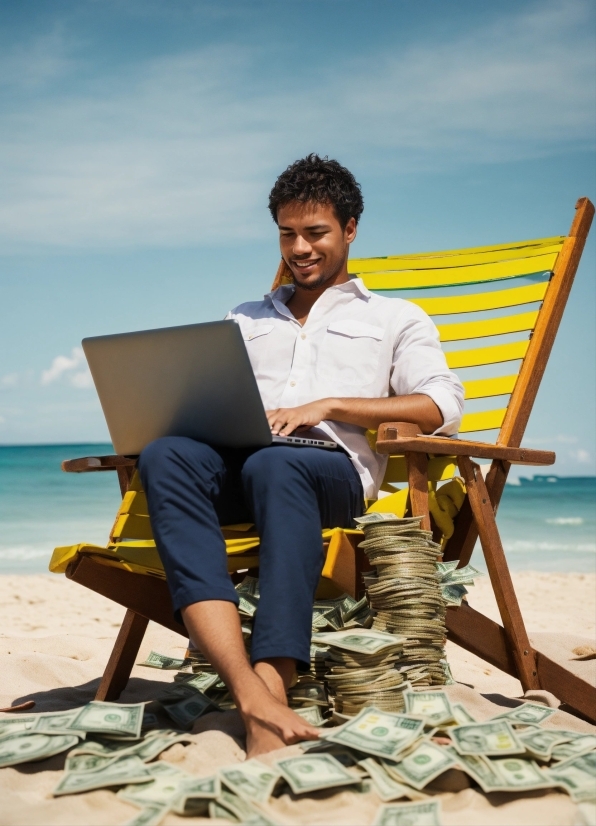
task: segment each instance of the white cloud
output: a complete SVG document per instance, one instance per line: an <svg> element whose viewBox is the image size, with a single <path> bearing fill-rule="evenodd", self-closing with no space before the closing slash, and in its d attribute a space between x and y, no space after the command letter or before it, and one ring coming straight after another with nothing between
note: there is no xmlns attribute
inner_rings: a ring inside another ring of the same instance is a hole
<svg viewBox="0 0 596 826"><path fill-rule="evenodd" d="M507 14L498 23L471 30L447 42L421 42L407 50L355 54L332 66L305 67L293 76L269 70L285 57L277 44L247 48L234 43L120 66L87 84L84 90L34 97L23 111L15 109L0 121L0 173L5 177L0 202L0 232L11 244L91 247L192 245L253 237L266 232L265 195L276 173L296 157L314 149L344 158L359 172L383 169L388 173L544 156L564 148L593 146L594 116L594 54L590 0L563 0ZM68 70L62 41L57 40L55 65L38 44L32 58L31 77L43 77L43 67L50 64L57 75Z"/></svg>
<svg viewBox="0 0 596 826"><path fill-rule="evenodd" d="M15 372L6 374L0 379L0 387L13 387L17 385L19 381L19 374Z"/></svg>
<svg viewBox="0 0 596 826"><path fill-rule="evenodd" d="M41 384L46 386L58 380L64 376L71 385L80 389L85 389L93 386L93 381L87 365L83 350L78 347L72 348L71 357L60 355L54 358L50 367L41 374Z"/></svg>

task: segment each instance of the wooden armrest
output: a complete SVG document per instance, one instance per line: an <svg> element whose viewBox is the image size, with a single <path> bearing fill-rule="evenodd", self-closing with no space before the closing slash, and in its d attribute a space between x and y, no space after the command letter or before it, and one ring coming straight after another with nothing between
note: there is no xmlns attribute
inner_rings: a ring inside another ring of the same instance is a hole
<svg viewBox="0 0 596 826"><path fill-rule="evenodd" d="M118 455L107 455L109 456L91 457L85 457L62 461L61 467L64 472L73 472L77 473L98 471L115 470L126 467L135 467L137 462L138 457L134 457Z"/></svg>
<svg viewBox="0 0 596 826"><path fill-rule="evenodd" d="M533 450L525 448L516 448L471 441L424 435L416 425L397 422L382 424L379 428L376 449L379 454L399 455L408 452L455 456L465 456L478 458L503 460L514 464L535 465L553 465L557 455L551 451Z"/></svg>

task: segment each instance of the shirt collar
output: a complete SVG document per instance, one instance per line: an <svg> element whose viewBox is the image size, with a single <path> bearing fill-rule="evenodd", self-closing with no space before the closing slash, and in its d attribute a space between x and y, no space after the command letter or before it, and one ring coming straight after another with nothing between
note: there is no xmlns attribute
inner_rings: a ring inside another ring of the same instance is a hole
<svg viewBox="0 0 596 826"><path fill-rule="evenodd" d="M351 292L363 298L367 299L371 296L371 292L367 289L363 282L360 278L351 278L349 281L329 288L324 295L335 292ZM286 305L295 290L294 284L285 284L266 294L263 298L269 298L273 303L278 302Z"/></svg>

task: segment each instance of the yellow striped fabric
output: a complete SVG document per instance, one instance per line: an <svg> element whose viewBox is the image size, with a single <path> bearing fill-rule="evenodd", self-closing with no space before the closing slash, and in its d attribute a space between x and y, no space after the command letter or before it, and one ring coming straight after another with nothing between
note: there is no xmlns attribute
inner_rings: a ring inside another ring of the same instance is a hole
<svg viewBox="0 0 596 826"><path fill-rule="evenodd" d="M548 287L548 281L522 287L517 287L506 290L493 291L470 295L456 296L443 296L435 298L409 298L408 300L420 307L431 316L459 314L500 309L504 309L515 306L542 301Z"/></svg>

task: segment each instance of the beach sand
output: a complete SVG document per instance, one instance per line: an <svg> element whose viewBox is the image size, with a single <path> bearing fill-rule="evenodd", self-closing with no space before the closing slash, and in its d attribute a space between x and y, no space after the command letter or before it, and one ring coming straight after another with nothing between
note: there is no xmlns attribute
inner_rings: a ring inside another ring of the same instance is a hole
<svg viewBox="0 0 596 826"><path fill-rule="evenodd" d="M36 710L56 710L83 704L92 699L124 613L124 609L64 577L51 575L0 575L0 706L7 706L30 698L36 700ZM0 792L4 800L0 826L16 824L119 824L133 817L135 810L106 790L52 800L50 792L60 776L64 755L39 763L0 770ZM520 572L512 575L530 638L534 632L576 635L592 642L596 636L596 575L576 574ZM472 788L450 789L442 795L444 824L574 824L577 809L566 795L553 791L529 793L516 801L505 795L492 795L490 801ZM217 767L244 759L241 727L234 711L223 715L209 715L194 726L192 746L176 745L161 757L197 775L207 775ZM453 689L471 705L480 720L492 716L508 699L523 696L519 682L449 642L447 655L458 686ZM378 804L367 796L345 791L309 800L280 799L276 814L282 823L371 823ZM136 666L122 702L150 699L159 682L172 681L173 674ZM152 649L172 656L182 656L187 643L182 637L150 623L138 662ZM469 604L499 622L498 611L487 576L470 589ZM593 727L561 711L552 718L554 726L591 731ZM201 822L169 814L165 824ZM295 753L296 746L282 752Z"/></svg>

